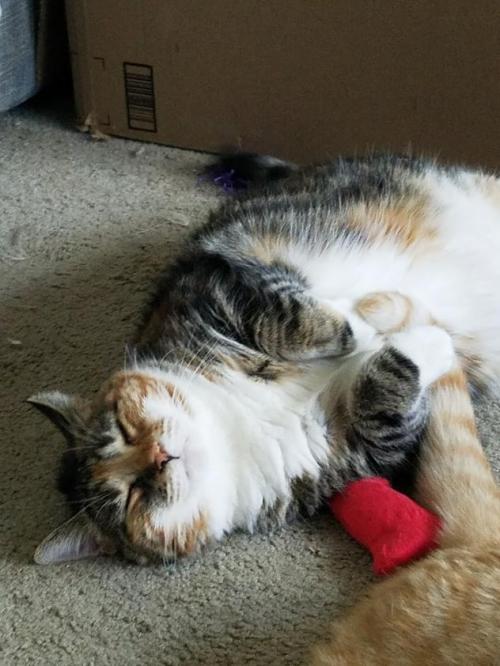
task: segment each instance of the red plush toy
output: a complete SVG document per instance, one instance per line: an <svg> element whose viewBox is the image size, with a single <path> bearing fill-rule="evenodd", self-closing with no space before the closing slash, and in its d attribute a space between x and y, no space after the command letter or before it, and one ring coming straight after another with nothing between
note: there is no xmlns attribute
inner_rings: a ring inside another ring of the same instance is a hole
<svg viewBox="0 0 500 666"><path fill-rule="evenodd" d="M373 558L374 572L379 575L390 573L399 566L421 557L437 546L438 533L440 528L439 518L414 502L407 496L393 489L386 479L374 477L353 482L346 487L344 491L331 499L330 504L332 512L350 535L369 550Z"/></svg>

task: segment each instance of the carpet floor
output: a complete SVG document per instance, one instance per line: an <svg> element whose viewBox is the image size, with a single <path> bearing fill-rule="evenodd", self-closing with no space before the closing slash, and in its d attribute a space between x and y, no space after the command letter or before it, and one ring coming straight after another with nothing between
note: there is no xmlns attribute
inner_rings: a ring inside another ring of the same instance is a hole
<svg viewBox="0 0 500 666"><path fill-rule="evenodd" d="M47 97L0 116L0 580L0 663L59 665L300 664L311 645L323 636L331 620L357 597L371 579L368 557L326 516L299 523L268 536L235 535L197 559L169 568L158 566L141 568L111 558L47 567L33 565L32 556L37 543L68 514L54 486L55 469L64 443L52 426L23 402L38 389L59 388L88 396L107 375L122 363L124 344L134 328L138 312L154 280L185 237L188 228L203 221L217 196L196 178L207 158L203 155L116 139L96 142L73 130L69 103ZM500 463L500 407L489 400L477 407L483 440L498 470Z"/></svg>

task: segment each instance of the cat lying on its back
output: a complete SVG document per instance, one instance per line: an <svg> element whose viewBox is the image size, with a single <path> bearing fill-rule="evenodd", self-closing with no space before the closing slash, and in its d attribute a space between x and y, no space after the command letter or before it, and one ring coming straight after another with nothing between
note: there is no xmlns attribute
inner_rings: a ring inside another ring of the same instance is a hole
<svg viewBox="0 0 500 666"><path fill-rule="evenodd" d="M500 374L500 313L493 287L500 276L500 185L497 179L475 172L441 168L422 161L396 157L380 157L364 160L338 161L327 166L291 172L290 177L226 203L192 239L160 284L138 333L132 361L105 383L94 400L86 401L57 392L36 396L33 401L59 425L71 443L63 458L60 487L80 514L40 546L36 559L47 562L116 550L141 562L195 552L205 543L238 528L252 529L282 522L298 510L315 511L324 497L354 478L374 474L397 478L412 465L428 414L427 385L448 369L453 349L447 334L433 326L418 326L421 310L429 309L432 320L450 332L470 379L478 384ZM395 327L383 321L367 324L362 318L381 294L397 291L406 295L397 306L415 330L379 337Z"/></svg>

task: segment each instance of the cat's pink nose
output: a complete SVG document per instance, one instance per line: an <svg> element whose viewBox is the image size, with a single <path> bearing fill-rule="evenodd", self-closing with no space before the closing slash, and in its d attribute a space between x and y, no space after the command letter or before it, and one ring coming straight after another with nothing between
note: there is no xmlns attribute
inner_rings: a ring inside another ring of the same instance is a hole
<svg viewBox="0 0 500 666"><path fill-rule="evenodd" d="M157 446L154 456L154 463L155 467L159 470L163 470L167 463L170 458L168 454Z"/></svg>
<svg viewBox="0 0 500 666"><path fill-rule="evenodd" d="M175 460L179 458L179 456L174 456L170 455L162 449L157 445L155 450L153 462L154 466L159 470L157 471L162 471L171 460Z"/></svg>

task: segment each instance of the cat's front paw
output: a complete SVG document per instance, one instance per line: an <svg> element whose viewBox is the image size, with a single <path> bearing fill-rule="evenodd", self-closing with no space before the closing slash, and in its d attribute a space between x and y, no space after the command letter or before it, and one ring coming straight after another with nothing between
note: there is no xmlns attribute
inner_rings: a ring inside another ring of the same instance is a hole
<svg viewBox="0 0 500 666"><path fill-rule="evenodd" d="M381 334L388 334L408 329L414 326L432 324L432 318L428 310L416 299L395 291L383 291L368 294L357 301L354 308L358 314Z"/></svg>
<svg viewBox="0 0 500 666"><path fill-rule="evenodd" d="M409 330L391 335L388 340L392 346L416 364L419 370L421 387L425 388L431 384L437 379L451 370L455 361L455 353L451 336L444 330L436 326L418 326Z"/></svg>
<svg viewBox="0 0 500 666"><path fill-rule="evenodd" d="M378 350L382 345L382 339L378 334L377 330L369 323L359 316L355 310L353 301L346 299L338 299L340 300L327 301L328 306L338 315L342 316L349 325L352 332L353 342L351 353L355 353Z"/></svg>

